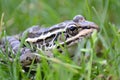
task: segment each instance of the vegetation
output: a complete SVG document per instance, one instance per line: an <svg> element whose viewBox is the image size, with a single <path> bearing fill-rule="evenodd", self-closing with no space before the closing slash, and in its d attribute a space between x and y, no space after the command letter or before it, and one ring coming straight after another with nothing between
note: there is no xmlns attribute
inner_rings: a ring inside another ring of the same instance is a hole
<svg viewBox="0 0 120 80"><path fill-rule="evenodd" d="M62 55L55 51L54 52L54 53L56 57L54 58L48 58L44 56L41 55L42 61L42 62L37 64L37 65L34 69L38 70L37 71L34 75L35 80L120 80L120 38L119 40L120 36L119 30L120 26L119 20L120 22L120 15L119 17L120 11L119 9L120 5L119 0L67 0L0 0L0 17L1 21L0 28L0 32L4 34L5 35L10 35L17 34L23 31L29 27L33 25L42 25L46 27L50 27L50 26L66 20L72 19L76 14L80 14L86 17L86 19L94 22L98 24L100 28L100 30L98 34L94 33L90 39L86 40L81 43L78 44L78 48L74 58L72 60L69 56L67 51L66 54ZM0 51L0 60L4 59L5 63L0 62L0 80L29 80L33 75L29 72L33 69L33 65L31 65L31 69L27 72L23 72L22 68L19 62L19 59L15 58L15 61L12 63L9 61L7 55L3 55L3 51ZM3 35L0 36L3 37Z"/></svg>

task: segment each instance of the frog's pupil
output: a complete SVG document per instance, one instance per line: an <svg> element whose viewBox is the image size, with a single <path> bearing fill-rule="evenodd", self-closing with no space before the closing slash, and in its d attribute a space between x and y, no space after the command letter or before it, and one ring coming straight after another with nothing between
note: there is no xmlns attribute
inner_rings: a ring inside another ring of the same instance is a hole
<svg viewBox="0 0 120 80"><path fill-rule="evenodd" d="M76 28L77 27L71 26L70 29L72 31L74 31Z"/></svg>

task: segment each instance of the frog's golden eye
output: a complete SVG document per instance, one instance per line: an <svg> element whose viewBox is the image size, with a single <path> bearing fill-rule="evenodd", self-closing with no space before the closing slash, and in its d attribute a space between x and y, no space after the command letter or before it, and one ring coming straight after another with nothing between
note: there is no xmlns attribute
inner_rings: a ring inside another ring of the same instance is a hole
<svg viewBox="0 0 120 80"><path fill-rule="evenodd" d="M78 27L77 29L76 25L69 25L67 29L67 33L70 35L75 36L77 33L78 35Z"/></svg>

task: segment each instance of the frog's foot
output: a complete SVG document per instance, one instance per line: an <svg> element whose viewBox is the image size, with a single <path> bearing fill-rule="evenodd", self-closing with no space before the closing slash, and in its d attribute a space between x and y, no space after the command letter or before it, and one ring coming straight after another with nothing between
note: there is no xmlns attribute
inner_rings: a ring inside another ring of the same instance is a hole
<svg viewBox="0 0 120 80"><path fill-rule="evenodd" d="M38 53L33 53L29 52L31 53L26 53L21 55L20 57L20 61L23 67L24 67L31 64L33 60L35 64L36 63L40 62L40 57Z"/></svg>

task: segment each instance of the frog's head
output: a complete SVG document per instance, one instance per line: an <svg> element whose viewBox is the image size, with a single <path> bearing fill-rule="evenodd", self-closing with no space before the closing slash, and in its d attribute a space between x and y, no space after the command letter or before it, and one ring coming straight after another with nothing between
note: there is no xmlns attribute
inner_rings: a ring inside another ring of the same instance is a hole
<svg viewBox="0 0 120 80"><path fill-rule="evenodd" d="M66 24L64 29L65 29L63 33L65 35L63 37L65 38L60 40L62 45L64 45L64 42L65 42L67 46L70 46L74 44L80 42L78 41L82 41L80 40L86 37L88 37L95 31L99 31L99 29L98 25L97 25L93 22L85 20L85 18L84 17L80 15L76 15L73 19L74 20L70 21ZM63 39L64 41L62 41Z"/></svg>

